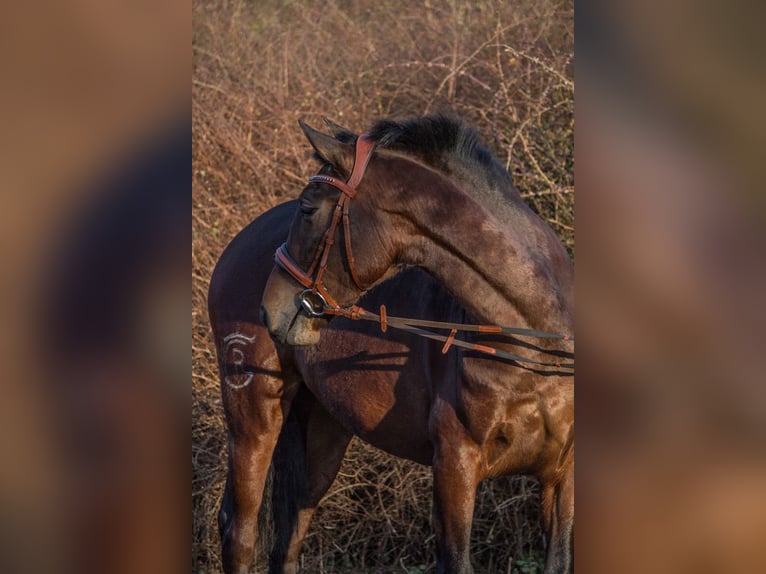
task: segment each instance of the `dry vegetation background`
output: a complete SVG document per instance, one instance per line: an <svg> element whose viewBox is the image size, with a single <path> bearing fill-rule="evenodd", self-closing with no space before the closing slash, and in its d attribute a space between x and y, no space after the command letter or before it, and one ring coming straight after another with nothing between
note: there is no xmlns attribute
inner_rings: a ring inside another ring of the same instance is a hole
<svg viewBox="0 0 766 574"><path fill-rule="evenodd" d="M573 110L573 0L466 1L336 0L195 2L193 6L193 324L192 567L194 572L220 572L216 515L224 484L226 439L213 346L206 314L206 290L211 272L223 248L243 226L267 209L298 194L315 168L308 145L296 124L299 117L320 128L322 114L358 132L380 117L404 117L437 111L454 113L478 129L488 147L506 164L523 196L557 231L572 254L574 249ZM303 549L304 572L432 572L434 546L430 523L430 474L427 468L393 458L358 441L353 441L340 474L318 511ZM480 486L473 531L473 559L477 572L537 572L542 548L537 485L532 479L517 477L488 481Z"/></svg>

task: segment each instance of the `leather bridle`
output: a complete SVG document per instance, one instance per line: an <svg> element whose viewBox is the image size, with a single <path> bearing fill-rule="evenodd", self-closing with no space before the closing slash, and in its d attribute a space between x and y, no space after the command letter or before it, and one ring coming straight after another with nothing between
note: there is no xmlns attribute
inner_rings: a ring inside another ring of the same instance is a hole
<svg viewBox="0 0 766 574"><path fill-rule="evenodd" d="M330 185L341 191L331 221L321 239L308 270L304 271L288 252L286 243L282 244L275 253L275 263L307 289L300 294L301 305L310 316L318 317L328 314L345 314L338 312L343 310L321 282L326 269L330 250L335 241L337 229L341 220L343 224L346 256L351 277L355 285L361 290L365 290L356 271L351 242L349 215L349 203L356 195L356 189L363 177L375 147L375 142L363 134L356 140L354 165L349 179L345 182L328 175L316 175L309 178L309 183L322 183Z"/></svg>
<svg viewBox="0 0 766 574"><path fill-rule="evenodd" d="M332 219L321 239L308 270L304 271L288 252L286 242L275 251L275 263L306 289L299 295L302 307L310 317L321 317L327 315L337 315L356 320L364 320L379 323L383 332L390 326L422 337L445 342L441 353L446 353L452 345L517 362L561 369L574 369L574 362L540 361L508 352L502 349L456 339L458 331L573 341L573 337L567 334L550 333L532 329L515 327L442 322L391 316L387 314L385 305L381 305L379 315L357 306L341 307L321 282L326 269L329 255L339 224L343 222L346 255L352 280L361 291L367 290L361 283L355 268L349 225L349 203L357 194L356 187L360 184L375 147L375 142L362 134L356 141L354 165L349 179L345 182L328 175L316 175L309 178L309 183L322 183L331 185L340 191ZM449 335L442 335L423 328L450 329Z"/></svg>

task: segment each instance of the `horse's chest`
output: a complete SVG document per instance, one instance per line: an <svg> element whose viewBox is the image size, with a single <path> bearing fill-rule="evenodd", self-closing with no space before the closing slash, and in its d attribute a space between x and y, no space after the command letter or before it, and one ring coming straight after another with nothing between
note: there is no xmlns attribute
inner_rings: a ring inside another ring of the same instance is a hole
<svg viewBox="0 0 766 574"><path fill-rule="evenodd" d="M421 370L408 353L403 353L401 346L394 346L381 341L376 347L336 349L334 353L322 353L313 358L304 370L305 383L330 414L348 430L374 446L398 456L429 464L431 459L431 447L427 433L427 425L430 399L428 390L424 384Z"/></svg>

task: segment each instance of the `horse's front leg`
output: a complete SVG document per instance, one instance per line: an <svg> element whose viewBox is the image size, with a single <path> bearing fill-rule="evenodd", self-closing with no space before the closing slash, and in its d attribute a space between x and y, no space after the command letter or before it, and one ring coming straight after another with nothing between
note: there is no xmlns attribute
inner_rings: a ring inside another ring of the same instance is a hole
<svg viewBox="0 0 766 574"><path fill-rule="evenodd" d="M470 537L477 485L481 479L481 453L479 448L468 436L452 410L445 408L432 422L434 452L433 467L434 489L434 505L433 516L437 548L437 574L472 574L473 570L470 561Z"/></svg>
<svg viewBox="0 0 766 574"><path fill-rule="evenodd" d="M573 445L565 455L565 460L552 479L543 483L542 499L548 545L544 574L568 574L574 571L573 549L574 537L574 458Z"/></svg>

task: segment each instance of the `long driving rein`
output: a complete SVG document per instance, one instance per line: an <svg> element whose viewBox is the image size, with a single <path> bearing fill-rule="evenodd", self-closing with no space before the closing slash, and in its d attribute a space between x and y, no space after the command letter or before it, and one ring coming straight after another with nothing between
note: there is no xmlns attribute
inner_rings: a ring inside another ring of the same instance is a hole
<svg viewBox="0 0 766 574"><path fill-rule="evenodd" d="M336 315L355 320L365 320L379 323L384 333L388 326L431 339L445 342L441 352L446 353L451 345L489 354L517 362L560 368L574 369L574 363L548 362L537 361L493 347L468 342L455 338L458 331L467 331L491 334L516 335L550 339L575 340L568 335L556 334L536 330L502 326L453 323L387 316L385 304L380 306L380 314L373 313L358 306L341 307L328 291L321 281L326 269L329 255L339 225L342 219L344 231L345 251L352 280L360 290L365 291L356 272L351 242L349 219L349 203L357 195L356 187L360 184L375 147L375 142L362 134L356 141L354 166L347 183L329 175L314 175L307 182L328 184L341 191L330 224L321 239L308 270L304 271L288 252L285 242L275 252L274 262L306 289L300 295L301 305L309 316L316 317L327 315ZM446 336L420 328L450 329L450 334Z"/></svg>

